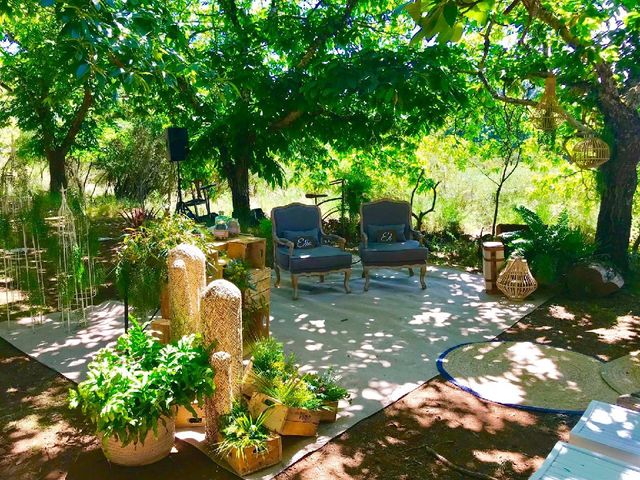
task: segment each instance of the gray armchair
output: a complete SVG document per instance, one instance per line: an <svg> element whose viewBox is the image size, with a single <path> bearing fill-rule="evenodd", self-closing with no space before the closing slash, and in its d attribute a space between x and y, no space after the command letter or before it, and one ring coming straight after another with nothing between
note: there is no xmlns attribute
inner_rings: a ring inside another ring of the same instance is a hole
<svg viewBox="0 0 640 480"><path fill-rule="evenodd" d="M411 229L412 222L411 207L408 202L383 199L361 205L361 239L360 252L365 280L364 291L369 290L370 270L374 268L408 268L412 277L414 268L420 268L420 282L422 289L426 288L425 278L428 249L423 246L423 235Z"/></svg>
<svg viewBox="0 0 640 480"><path fill-rule="evenodd" d="M322 283L326 274L344 272L344 287L347 293L351 292L349 285L351 271L352 257L350 253L344 251L345 241L341 236L325 234L322 230L320 209L316 206L294 203L289 205L275 208L271 211L274 257L274 267L276 274L276 287L280 286L281 270L288 271L291 275L294 299L298 299L298 277L303 276L319 276Z"/></svg>

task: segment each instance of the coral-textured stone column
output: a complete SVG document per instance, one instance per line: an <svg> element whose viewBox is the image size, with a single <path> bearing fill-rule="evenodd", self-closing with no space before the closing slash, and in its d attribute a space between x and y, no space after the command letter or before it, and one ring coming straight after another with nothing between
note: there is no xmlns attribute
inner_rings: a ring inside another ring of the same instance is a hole
<svg viewBox="0 0 640 480"><path fill-rule="evenodd" d="M200 299L206 283L206 258L203 252L196 246L187 244L181 244L168 252L168 282L171 331L172 340L177 340L188 334L199 332L200 316Z"/></svg>
<svg viewBox="0 0 640 480"><path fill-rule="evenodd" d="M230 363L230 381L232 398L239 398L240 392L240 382L242 371L243 348L242 343L242 300L240 290L230 282L221 279L212 281L206 288L202 295L200 309L201 329L205 342L217 341L216 351L226 352L231 356Z"/></svg>
<svg viewBox="0 0 640 480"><path fill-rule="evenodd" d="M215 373L214 379L216 387L215 394L211 397L206 399L204 411L205 413L205 429L207 442L213 444L218 442L218 422L219 416L228 414L231 410L233 399L231 385L231 356L226 352L219 351L212 354L210 361Z"/></svg>

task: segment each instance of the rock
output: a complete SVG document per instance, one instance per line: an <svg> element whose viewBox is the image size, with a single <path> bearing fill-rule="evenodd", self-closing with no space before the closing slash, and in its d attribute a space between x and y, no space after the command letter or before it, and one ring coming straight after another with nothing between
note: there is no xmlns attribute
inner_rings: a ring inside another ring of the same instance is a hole
<svg viewBox="0 0 640 480"><path fill-rule="evenodd" d="M624 280L621 274L614 268L599 262L589 262L574 266L567 274L567 284L571 293L576 296L587 297L605 297L617 291L624 286Z"/></svg>

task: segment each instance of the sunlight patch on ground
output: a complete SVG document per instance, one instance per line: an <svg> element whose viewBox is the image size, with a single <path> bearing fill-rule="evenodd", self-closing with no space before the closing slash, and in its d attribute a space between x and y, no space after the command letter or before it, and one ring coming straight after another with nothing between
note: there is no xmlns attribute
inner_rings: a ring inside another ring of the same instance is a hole
<svg viewBox="0 0 640 480"><path fill-rule="evenodd" d="M638 334L640 330L640 317L629 315L617 317L616 323L609 328L602 328L590 330L587 332L597 334L601 341L608 344L613 344L625 341L630 341L638 338Z"/></svg>
<svg viewBox="0 0 640 480"><path fill-rule="evenodd" d="M524 473L530 470L534 465L534 459L521 453L502 450L493 449L491 450L474 450L473 454L475 458L484 463L502 464L507 463L511 464L515 471L519 473Z"/></svg>

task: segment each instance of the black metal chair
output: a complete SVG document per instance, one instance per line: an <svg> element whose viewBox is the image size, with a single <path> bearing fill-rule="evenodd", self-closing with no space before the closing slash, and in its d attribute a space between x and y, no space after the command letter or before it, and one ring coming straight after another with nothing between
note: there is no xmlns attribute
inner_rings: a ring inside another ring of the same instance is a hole
<svg viewBox="0 0 640 480"><path fill-rule="evenodd" d="M350 294L349 280L351 272L352 257L350 253L344 251L346 240L340 236L326 234L322 231L320 210L317 206L294 203L289 205L275 208L271 211L274 257L274 267L276 274L276 288L280 285L281 270L288 271L291 275L294 299L298 299L298 277L303 276L319 276L322 283L326 274L335 273L344 273L344 289ZM339 246L330 246L331 242Z"/></svg>
<svg viewBox="0 0 640 480"><path fill-rule="evenodd" d="M426 288L425 280L428 254L428 250L423 244L423 235L411 229L412 222L411 207L409 202L383 199L372 202L361 204L361 238L360 253L365 281L364 291L369 291L370 271L375 268L390 268L397 269L408 268L411 277L413 273L413 268L418 268L420 272L420 282L422 289Z"/></svg>

